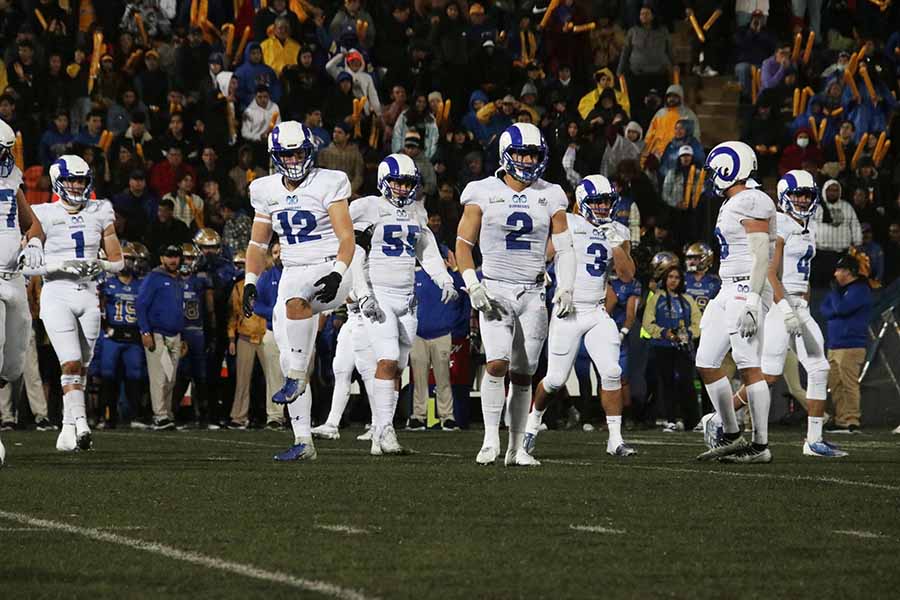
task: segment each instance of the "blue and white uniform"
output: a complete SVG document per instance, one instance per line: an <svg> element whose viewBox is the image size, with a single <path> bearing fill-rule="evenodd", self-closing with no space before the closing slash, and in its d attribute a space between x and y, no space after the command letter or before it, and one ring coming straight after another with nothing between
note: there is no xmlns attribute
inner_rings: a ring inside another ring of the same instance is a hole
<svg viewBox="0 0 900 600"><path fill-rule="evenodd" d="M31 315L27 299L25 278L19 273L18 262L22 238L18 216L17 193L23 183L22 172L14 165L7 177L0 178L0 312L0 376L0 380L13 381L19 378L24 371L26 343L31 325Z"/></svg>

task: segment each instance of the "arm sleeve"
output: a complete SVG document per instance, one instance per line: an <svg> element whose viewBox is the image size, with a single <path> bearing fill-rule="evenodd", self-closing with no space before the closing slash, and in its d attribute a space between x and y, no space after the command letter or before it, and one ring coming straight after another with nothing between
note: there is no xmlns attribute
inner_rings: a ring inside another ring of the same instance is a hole
<svg viewBox="0 0 900 600"><path fill-rule="evenodd" d="M432 280L438 287L443 287L447 282L452 283L452 278L448 272L439 251L437 243L430 229L425 226L416 246L416 252L417 258L423 268Z"/></svg>
<svg viewBox="0 0 900 600"><path fill-rule="evenodd" d="M336 79L339 74L341 70L339 66L344 59L344 55L342 52L338 52L326 63L325 68L326 71L332 79Z"/></svg>
<svg viewBox="0 0 900 600"><path fill-rule="evenodd" d="M644 311L642 323L642 327L653 339L660 339L662 336L662 329L656 322L656 307L660 294L652 294L648 299Z"/></svg>
<svg viewBox="0 0 900 600"><path fill-rule="evenodd" d="M861 226L857 215L854 209L847 210L849 214L849 220L851 235L851 245L858 245L862 243L862 237Z"/></svg>

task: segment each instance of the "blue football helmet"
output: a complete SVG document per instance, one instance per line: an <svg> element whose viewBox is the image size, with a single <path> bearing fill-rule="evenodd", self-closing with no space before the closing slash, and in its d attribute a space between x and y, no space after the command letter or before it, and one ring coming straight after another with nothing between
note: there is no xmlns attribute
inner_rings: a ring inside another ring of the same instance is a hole
<svg viewBox="0 0 900 600"><path fill-rule="evenodd" d="M619 200L619 196L613 188L610 182L604 175L589 175L578 184L575 190L575 194L579 212L583 217L593 225L597 226L611 222L614 216L616 206Z"/></svg>
<svg viewBox="0 0 900 600"><path fill-rule="evenodd" d="M379 165L377 173L377 187L382 196L395 206L399 208L411 205L415 202L419 186L421 182L421 176L413 160L405 154L390 154ZM404 191L403 187L408 187L408 191Z"/></svg>
<svg viewBox="0 0 900 600"><path fill-rule="evenodd" d="M819 190L812 175L805 170L790 170L778 181L777 190L779 205L782 211L799 219L804 220L811 218L816 211L819 201Z"/></svg>
<svg viewBox="0 0 900 600"><path fill-rule="evenodd" d="M14 159L12 151L16 140L14 131L6 122L0 119L0 178L8 177L12 172L15 165Z"/></svg>
<svg viewBox="0 0 900 600"><path fill-rule="evenodd" d="M739 183L744 183L749 187L758 187L757 183L750 178L757 169L757 157L752 148L743 142L735 141L721 143L714 147L707 158L705 167L710 181L715 192L718 196L723 196L726 190Z"/></svg>
<svg viewBox="0 0 900 600"><path fill-rule="evenodd" d="M58 158L50 167L49 172L52 190L58 195L61 201L73 207L83 207L88 203L93 187L93 180L90 165L80 157L75 155L65 155ZM82 184L83 188L79 189Z"/></svg>
<svg viewBox="0 0 900 600"><path fill-rule="evenodd" d="M316 141L310 130L304 125L296 121L285 121L274 127L268 138L268 151L276 170L289 180L296 182L302 181L314 166L317 152Z"/></svg>
<svg viewBox="0 0 900 600"><path fill-rule="evenodd" d="M549 153L547 145L539 128L532 124L524 123L516 123L507 128L501 135L499 142L500 169L521 183L530 184L540 178L547 166L549 159ZM530 155L534 157L534 162L527 162L513 159L513 154L522 155Z"/></svg>

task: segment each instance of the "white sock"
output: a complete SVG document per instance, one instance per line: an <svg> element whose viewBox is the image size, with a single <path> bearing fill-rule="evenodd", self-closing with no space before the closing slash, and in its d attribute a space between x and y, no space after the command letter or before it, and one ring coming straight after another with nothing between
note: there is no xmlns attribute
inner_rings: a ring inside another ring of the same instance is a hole
<svg viewBox="0 0 900 600"><path fill-rule="evenodd" d="M621 433L622 419L622 415L612 416L607 415L606 421L609 434L608 439L608 448L615 449L624 442Z"/></svg>
<svg viewBox="0 0 900 600"><path fill-rule="evenodd" d="M765 381L760 381L746 387L749 407L753 424L752 442L761 445L767 445L768 441L768 422L771 400L770 391L768 385Z"/></svg>
<svg viewBox="0 0 900 600"><path fill-rule="evenodd" d="M722 420L724 432L730 434L739 433L739 428L732 401L733 394L731 386L727 378L724 377L714 382L705 386L712 404Z"/></svg>
<svg viewBox="0 0 900 600"><path fill-rule="evenodd" d="M739 427L744 422L746 413L749 407L745 404L735 410L736 417Z"/></svg>
<svg viewBox="0 0 900 600"><path fill-rule="evenodd" d="M384 428L393 423L394 405L395 383L393 379L386 380L376 378L373 385L374 389L373 400L374 405L373 424L376 432L380 433Z"/></svg>
<svg viewBox="0 0 900 600"><path fill-rule="evenodd" d="M306 383L308 365L316 330L316 319L312 317L305 319L286 319L285 327L287 335L287 340L290 346L290 354L289 359L290 371L289 376L294 379L300 380L302 385Z"/></svg>
<svg viewBox="0 0 900 600"><path fill-rule="evenodd" d="M499 427L505 401L503 377L495 377L485 371L481 384L481 401L484 424L484 436L483 447L492 447L500 449L499 433Z"/></svg>
<svg viewBox="0 0 900 600"><path fill-rule="evenodd" d="M86 414L85 398L83 390L76 389L65 393L63 398L68 397L68 404L71 418L75 425L77 434L80 434L89 431Z"/></svg>
<svg viewBox="0 0 900 600"><path fill-rule="evenodd" d="M329 414L326 421L326 424L334 427L338 427L349 400L352 371L349 374L345 373L335 374L331 406Z"/></svg>
<svg viewBox="0 0 900 600"><path fill-rule="evenodd" d="M369 403L371 417L369 422L374 426L376 410L375 409L375 390L374 377L364 379L364 385L366 390L368 405Z"/></svg>
<svg viewBox="0 0 900 600"><path fill-rule="evenodd" d="M288 405L288 409L291 425L295 440L295 444L303 440L308 440L312 438L311 429L311 390L309 385L296 400Z"/></svg>
<svg viewBox="0 0 900 600"><path fill-rule="evenodd" d="M532 389L530 385L523 386L515 384L511 384L508 404L509 450L516 451L524 447L524 435L528 418L528 412L531 405L531 399Z"/></svg>
<svg viewBox="0 0 900 600"><path fill-rule="evenodd" d="M75 421L71 407L71 398L69 394L65 392L62 399L63 403L62 418L62 422L63 426L75 426Z"/></svg>
<svg viewBox="0 0 900 600"><path fill-rule="evenodd" d="M547 409L541 410L533 407L528 417L526 428L526 433L536 435L539 431L542 422L542 418L546 410Z"/></svg>
<svg viewBox="0 0 900 600"><path fill-rule="evenodd" d="M807 443L812 444L821 441L822 437L822 432L824 420L824 417L815 417L809 416L808 418Z"/></svg>

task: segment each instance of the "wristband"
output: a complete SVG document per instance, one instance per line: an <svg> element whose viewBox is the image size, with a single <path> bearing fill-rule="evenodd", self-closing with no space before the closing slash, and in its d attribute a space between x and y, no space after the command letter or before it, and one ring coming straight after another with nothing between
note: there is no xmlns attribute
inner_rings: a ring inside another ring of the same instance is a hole
<svg viewBox="0 0 900 600"><path fill-rule="evenodd" d="M746 305L753 307L759 307L761 303L761 297L758 293L752 292L748 292L746 299Z"/></svg>
<svg viewBox="0 0 900 600"><path fill-rule="evenodd" d="M340 261L335 261L332 271L337 273L342 276L343 276L349 266Z"/></svg>
<svg viewBox="0 0 900 600"><path fill-rule="evenodd" d="M630 329L626 327L622 327L620 330L620 331L622 334L627 336L628 332L629 334Z"/></svg>
<svg viewBox="0 0 900 600"><path fill-rule="evenodd" d="M252 285L256 286L259 276L258 274L249 271L245 273L245 285Z"/></svg>
<svg viewBox="0 0 900 600"><path fill-rule="evenodd" d="M784 315L794 311L793 310L793 307L787 299L786 297L780 300L777 305Z"/></svg>
<svg viewBox="0 0 900 600"><path fill-rule="evenodd" d="M32 237L27 241L26 246L29 247L34 247L43 250L43 243L41 239L37 237Z"/></svg>
<svg viewBox="0 0 900 600"><path fill-rule="evenodd" d="M479 280L476 273L473 269L467 269L462 273L462 277L467 288L470 289L480 284Z"/></svg>

